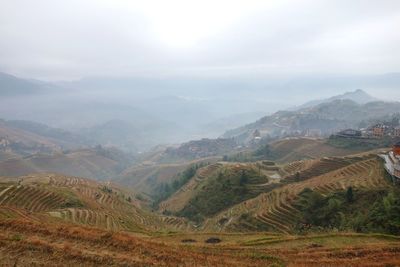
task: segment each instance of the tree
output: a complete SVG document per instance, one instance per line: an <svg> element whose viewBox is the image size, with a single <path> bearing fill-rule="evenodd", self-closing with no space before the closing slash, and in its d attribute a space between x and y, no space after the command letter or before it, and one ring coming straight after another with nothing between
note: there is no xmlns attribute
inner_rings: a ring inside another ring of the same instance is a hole
<svg viewBox="0 0 400 267"><path fill-rule="evenodd" d="M349 187L348 188L346 192L346 200L348 203L352 203L354 200L353 190L351 186Z"/></svg>
<svg viewBox="0 0 400 267"><path fill-rule="evenodd" d="M300 180L300 172L296 172L295 178L295 182L299 182Z"/></svg>
<svg viewBox="0 0 400 267"><path fill-rule="evenodd" d="M240 186L241 186L245 185L248 181L248 177L247 176L245 170L243 170L241 171L240 182L239 181Z"/></svg>

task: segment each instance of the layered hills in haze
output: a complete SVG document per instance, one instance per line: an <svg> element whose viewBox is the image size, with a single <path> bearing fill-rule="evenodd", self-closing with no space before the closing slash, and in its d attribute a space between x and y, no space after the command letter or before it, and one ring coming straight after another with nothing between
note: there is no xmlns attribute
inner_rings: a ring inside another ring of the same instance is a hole
<svg viewBox="0 0 400 267"><path fill-rule="evenodd" d="M82 135L96 143L113 145L130 152L144 151L159 144L179 143L202 138L216 138L228 130L239 127L278 110L289 109L308 99L300 92L305 88L318 88L315 92L315 99L329 96L332 87L348 91L361 87L376 93L376 84L390 91L400 79L398 74L356 77L303 77L287 80L273 77L262 79L199 79L162 78L158 79L130 78L90 78L69 82L46 82L20 78L2 73L0 81L0 106L1 118L8 120L27 120L42 123L55 128L60 128L78 135ZM362 91L357 91L305 104L300 109L335 100L350 99L362 105L375 99Z"/></svg>
<svg viewBox="0 0 400 267"><path fill-rule="evenodd" d="M398 113L400 109L400 102L392 102L374 101L361 104L349 99L342 99L341 95L340 97L333 97L330 101L316 102L312 102L316 105L306 104L310 107L304 107L297 110L287 111L279 111L271 115L263 117L255 122L246 125L226 132L222 137L226 138L230 138L234 137L241 142L249 142L253 137L253 133L257 130L265 137L280 137L294 135L305 134L322 136L326 136L347 128L358 128L362 125L367 125L373 121ZM354 94L347 94L353 97Z"/></svg>

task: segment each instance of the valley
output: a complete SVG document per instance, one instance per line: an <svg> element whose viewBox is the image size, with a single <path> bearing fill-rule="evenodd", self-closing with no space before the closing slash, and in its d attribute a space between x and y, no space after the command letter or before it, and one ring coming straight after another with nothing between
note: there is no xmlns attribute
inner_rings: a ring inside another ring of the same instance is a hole
<svg viewBox="0 0 400 267"><path fill-rule="evenodd" d="M400 267L400 0L341 1L295 0L274 1L118 0L0 1L0 267L264 267Z"/></svg>
<svg viewBox="0 0 400 267"><path fill-rule="evenodd" d="M360 89L326 99L311 101L296 108L279 111L225 132L214 138L206 135L196 139L181 138L178 133L181 128L135 109L141 120L122 118L132 113L132 108L118 107L121 116L106 118L89 127L64 129L32 121L9 119L1 119L0 127L0 263L6 266L251 266L395 266L400 264L400 230L399 223L400 192L398 179L387 171L389 158L382 155L398 151L393 145L399 142L399 102L384 102L370 96ZM92 108L102 111L116 111L102 104Z"/></svg>
<svg viewBox="0 0 400 267"><path fill-rule="evenodd" d="M42 172L19 176L4 176L0 178L0 240L3 263L7 265L27 266L33 264L42 264L58 266L81 264L88 266L106 265L111 266L195 266L207 264L214 266L304 266L336 265L361 266L399 265L400 242L395 228L380 228L376 225L363 226L362 220L355 224L352 214L359 216L372 216L365 203L375 207L384 199L389 198L388 192L397 192L397 187L385 172L382 161L377 155L388 148L383 149L355 153L351 150L340 156L328 149L325 157L319 158L305 154L301 160L275 162L268 160L245 162L226 162L222 158L206 159L176 164L152 163L152 165L131 167L122 180L95 181L87 178ZM329 222L323 219L321 224L307 213L313 197L319 197L319 201L332 201L341 199L336 209L329 211L342 213L340 220L334 212L324 216L338 220ZM157 194L157 184L170 184L173 189L154 205L152 201ZM276 147L291 146L293 139L279 141ZM150 176L155 177L153 188L143 185ZM352 202L346 202L345 194L352 187ZM144 177L129 186L129 177ZM372 263L379 256L380 262Z"/></svg>

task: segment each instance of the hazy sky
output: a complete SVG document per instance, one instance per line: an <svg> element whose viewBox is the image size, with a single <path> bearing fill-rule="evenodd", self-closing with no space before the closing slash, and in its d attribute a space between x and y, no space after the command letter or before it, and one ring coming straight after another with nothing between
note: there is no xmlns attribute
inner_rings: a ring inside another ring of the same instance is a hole
<svg viewBox="0 0 400 267"><path fill-rule="evenodd" d="M140 0L0 0L0 70L24 77L53 80L62 79L75 79L88 76L218 76L285 75L323 73L348 74L377 74L400 71L400 0L292 0L267 0L261 1L241 0L202 0L197 1L181 0Z"/></svg>

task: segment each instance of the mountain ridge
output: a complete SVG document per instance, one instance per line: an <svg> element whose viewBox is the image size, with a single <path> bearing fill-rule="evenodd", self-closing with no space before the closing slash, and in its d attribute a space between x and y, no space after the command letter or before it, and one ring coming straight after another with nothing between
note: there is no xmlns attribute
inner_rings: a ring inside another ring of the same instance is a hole
<svg viewBox="0 0 400 267"><path fill-rule="evenodd" d="M313 107L323 103L326 103L331 102L335 100L342 100L346 99L351 100L359 104L365 104L369 102L380 101L378 98L373 97L361 89L356 89L356 90L348 92L338 95L327 98L326 99L312 100L301 105L293 109L297 110L305 108Z"/></svg>
<svg viewBox="0 0 400 267"><path fill-rule="evenodd" d="M257 130L261 132L262 136L275 137L281 137L292 134L296 135L301 134L309 130L316 130L320 131L319 135L323 136L329 135L341 130L348 128L357 128L362 121L381 119L382 117L392 115L400 110L400 102L387 102L381 101L369 102L365 104L359 104L351 100L343 99L337 99L330 102L322 103L316 106L305 108L298 110L284 110L276 112L269 116L265 116L254 122L228 131L221 137L226 138L235 138L240 142L248 142L252 140L253 133Z"/></svg>

